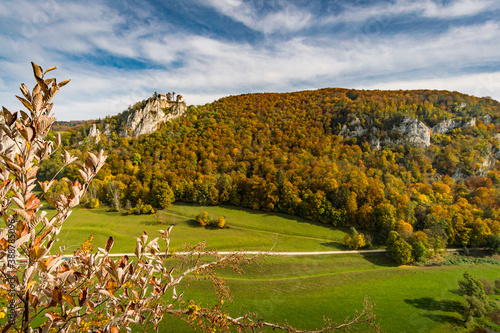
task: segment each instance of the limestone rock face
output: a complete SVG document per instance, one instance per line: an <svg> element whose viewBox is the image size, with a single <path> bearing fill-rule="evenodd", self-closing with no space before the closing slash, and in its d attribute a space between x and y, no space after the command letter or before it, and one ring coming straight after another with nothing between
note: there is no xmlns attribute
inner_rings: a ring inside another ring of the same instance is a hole
<svg viewBox="0 0 500 333"><path fill-rule="evenodd" d="M366 129L361 126L361 123L359 118L355 117L347 124L349 125L343 125L343 126L339 134L340 135L344 137L350 138L357 137L361 137L367 132Z"/></svg>
<svg viewBox="0 0 500 333"><path fill-rule="evenodd" d="M111 136L112 132L109 124L106 124L104 129L103 131L103 135L105 135L108 139Z"/></svg>
<svg viewBox="0 0 500 333"><path fill-rule="evenodd" d="M129 133L133 136L137 136L152 133L157 130L159 125L184 114L187 108L185 101L169 101L165 99L153 99L148 102L143 109L138 110L129 114L127 118L125 131L120 133L121 135L125 136Z"/></svg>
<svg viewBox="0 0 500 333"><path fill-rule="evenodd" d="M492 123L493 121L493 117L492 119L491 115L488 114L482 117L482 118L484 125L488 125Z"/></svg>
<svg viewBox="0 0 500 333"><path fill-rule="evenodd" d="M478 119L474 117L470 121L466 122L461 121L456 119L448 119L436 125L432 129L433 133L441 134L445 134L447 132L456 128L460 128L465 129L469 127L475 127ZM480 118L484 124L484 125L488 125L493 122L493 118L488 114Z"/></svg>
<svg viewBox="0 0 500 333"><path fill-rule="evenodd" d="M359 125L354 128L355 129L349 130L346 125L345 124L342 128L341 132L338 134L340 135L344 137L344 136L348 138L359 137L363 136L366 132L366 128L365 130L362 126L359 126Z"/></svg>
<svg viewBox="0 0 500 333"><path fill-rule="evenodd" d="M468 122L464 123L463 127L464 129L470 127L475 127L476 125L476 123L477 119L475 118L471 118L473 119Z"/></svg>
<svg viewBox="0 0 500 333"><path fill-rule="evenodd" d="M444 134L449 131L456 128L460 127L461 123L460 121L453 119L448 119L444 121L443 121L436 125L432 128L433 133L442 134Z"/></svg>
<svg viewBox="0 0 500 333"><path fill-rule="evenodd" d="M100 137L101 133L97 127L95 123L94 123L90 129L88 136L91 138L94 138L96 144L97 143L100 141Z"/></svg>
<svg viewBox="0 0 500 333"><path fill-rule="evenodd" d="M402 122L398 125L394 126L394 130L400 132L403 136L402 141L418 147L426 147L430 146L430 142L431 132L429 128L422 122L417 119L406 116Z"/></svg>

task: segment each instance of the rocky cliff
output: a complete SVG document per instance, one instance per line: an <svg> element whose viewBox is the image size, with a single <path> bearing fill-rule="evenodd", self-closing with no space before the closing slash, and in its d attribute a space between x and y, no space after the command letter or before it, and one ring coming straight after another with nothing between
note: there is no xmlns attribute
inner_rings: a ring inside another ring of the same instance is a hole
<svg viewBox="0 0 500 333"><path fill-rule="evenodd" d="M98 143L100 140L101 133L99 129L97 127L95 123L94 123L90 129L88 136L91 138L93 138L95 141L95 143Z"/></svg>
<svg viewBox="0 0 500 333"><path fill-rule="evenodd" d="M91 127L88 133L89 137L93 138L97 144L101 134L109 138L113 132L123 137L136 136L152 133L156 131L161 124L178 117L182 115L186 112L187 108L185 101L181 100L176 101L168 100L164 98L158 98L153 97L138 103L134 107L130 107L126 112L114 117L115 121L105 123L103 128L99 129L95 123Z"/></svg>
<svg viewBox="0 0 500 333"><path fill-rule="evenodd" d="M402 122L394 127L394 130L402 134L402 138L398 140L397 144L398 143L406 142L413 146L422 147L426 147L430 146L431 130L422 122L417 119L406 116Z"/></svg>
<svg viewBox="0 0 500 333"><path fill-rule="evenodd" d="M138 110L130 113L126 119L125 126L122 130L121 134L125 136L129 135L133 136L137 136L151 133L157 130L159 125L184 114L187 108L185 101L169 101L165 99L150 99L147 103L144 108Z"/></svg>
<svg viewBox="0 0 500 333"><path fill-rule="evenodd" d="M365 137L373 148L380 149L382 145L387 144L391 145L408 143L412 146L425 148L431 145L431 134L445 134L454 129L465 129L469 127L475 127L478 119L474 118L468 121L463 121L456 119L448 119L443 121L432 127L429 127L418 119L405 116L403 120L393 125L392 130L396 135L398 139L388 138L380 140L379 135L379 128L367 126L366 128L361 125L360 119L355 116L352 119L342 126L339 135L345 138L356 138L361 139ZM492 122L492 118L489 114L480 118L483 122L486 126Z"/></svg>

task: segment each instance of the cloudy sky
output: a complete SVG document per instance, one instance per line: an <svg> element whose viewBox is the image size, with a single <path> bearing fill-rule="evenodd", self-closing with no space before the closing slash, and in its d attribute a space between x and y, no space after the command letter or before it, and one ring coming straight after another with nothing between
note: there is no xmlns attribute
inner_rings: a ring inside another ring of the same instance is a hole
<svg viewBox="0 0 500 333"><path fill-rule="evenodd" d="M41 1L1 0L0 8L0 102L13 111L21 107L14 96L21 82L33 87L30 62L34 61L45 68L55 65L59 67L54 73L59 80L73 79L55 99L55 113L60 120L94 119L117 114L135 102L148 97L155 91L162 93L174 91L183 95L188 104L198 105L212 102L223 96L255 92L283 92L332 87L368 89L416 89L420 88L453 90L478 96L490 96L500 101L500 1L494 0L258 0L120 0L98 1L45 0Z"/></svg>

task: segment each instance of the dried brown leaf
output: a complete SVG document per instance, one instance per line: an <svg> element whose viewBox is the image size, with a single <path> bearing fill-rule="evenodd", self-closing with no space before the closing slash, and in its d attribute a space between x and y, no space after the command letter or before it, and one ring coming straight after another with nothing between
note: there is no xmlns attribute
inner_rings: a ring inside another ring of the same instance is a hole
<svg viewBox="0 0 500 333"><path fill-rule="evenodd" d="M35 77L42 78L43 76L43 72L42 68L33 62L31 63L32 65Z"/></svg>
<svg viewBox="0 0 500 333"><path fill-rule="evenodd" d="M33 111L33 107L31 103L27 100L21 97L16 95L16 96L29 111Z"/></svg>
<svg viewBox="0 0 500 333"><path fill-rule="evenodd" d="M31 101L32 100L31 95L29 90L24 83L22 85L21 83L20 89L21 91L28 101Z"/></svg>
<svg viewBox="0 0 500 333"><path fill-rule="evenodd" d="M109 252L111 249L113 245L114 241L113 237L111 236L110 236L106 243L105 248L106 252Z"/></svg>
<svg viewBox="0 0 500 333"><path fill-rule="evenodd" d="M33 96L33 108L32 110L36 111L34 112L39 112L43 106L43 95L40 93L38 93Z"/></svg>
<svg viewBox="0 0 500 333"><path fill-rule="evenodd" d="M61 304L62 299L62 295L61 291L59 287L55 287L52 292L52 298L56 303Z"/></svg>
<svg viewBox="0 0 500 333"><path fill-rule="evenodd" d="M48 74L47 73L58 68L57 66L51 66L53 67L49 67L47 70L46 69L44 74Z"/></svg>
<svg viewBox="0 0 500 333"><path fill-rule="evenodd" d="M73 307L77 305L76 304L72 296L68 294L64 294L62 297L65 301L72 305Z"/></svg>
<svg viewBox="0 0 500 333"><path fill-rule="evenodd" d="M117 288L117 284L114 280L110 279L107 283L105 287L105 288L111 295L115 295L114 294Z"/></svg>
<svg viewBox="0 0 500 333"><path fill-rule="evenodd" d="M83 305L85 302L87 298L87 289L85 288L83 289L82 289L81 293L80 293L78 301L79 301L79 306L83 306Z"/></svg>
<svg viewBox="0 0 500 333"><path fill-rule="evenodd" d="M64 86L72 80L65 80L61 82L56 86L60 88Z"/></svg>

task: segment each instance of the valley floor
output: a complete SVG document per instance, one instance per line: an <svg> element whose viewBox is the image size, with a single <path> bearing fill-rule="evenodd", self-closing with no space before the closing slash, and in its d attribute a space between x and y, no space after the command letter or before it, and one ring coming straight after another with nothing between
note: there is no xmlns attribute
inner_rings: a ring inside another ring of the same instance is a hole
<svg viewBox="0 0 500 333"><path fill-rule="evenodd" d="M459 311L463 305L463 297L457 294L458 282L466 270L482 279L493 281L500 277L500 265L434 266L396 266L385 253L343 253L334 255L284 256L270 256L244 268L245 274L239 275L229 270L223 270L219 273L225 277L233 295L233 303L228 303L228 310L234 316L248 312L254 312L270 321L282 323L286 320L293 326L310 329L322 326L324 315L339 323L354 313L355 309L361 310L366 296L375 304L374 312L380 320L382 330L386 332L465 332ZM225 251L235 250L292 252L337 251L342 249L341 241L345 231L280 214L270 214L229 207L208 207L180 204L176 204L166 211L169 220L159 225L154 216L131 216L108 212L104 209L90 210L77 208L60 234L60 245L65 244L69 254L91 234L95 235L94 242L100 247L111 234L115 239L114 252L133 252L136 238L144 231L153 237L158 229L164 229L171 224L175 224L172 234L172 245L176 251L182 251L182 243L206 241L209 247ZM212 304L215 300L211 286L206 281L190 281L189 286L185 286L185 300L195 299L202 304ZM193 220L194 216L203 211L208 211L213 218L224 216L230 228L219 230L198 227ZM174 318L163 321L160 332L191 332L192 328Z"/></svg>

